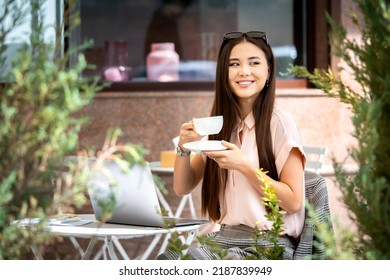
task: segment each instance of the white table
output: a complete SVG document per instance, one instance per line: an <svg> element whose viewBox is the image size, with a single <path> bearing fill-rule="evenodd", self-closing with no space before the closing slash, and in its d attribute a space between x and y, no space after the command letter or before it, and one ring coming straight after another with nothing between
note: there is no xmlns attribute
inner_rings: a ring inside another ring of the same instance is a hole
<svg viewBox="0 0 390 280"><path fill-rule="evenodd" d="M169 229L150 227L125 225L117 224L101 223L97 222L93 214L82 214L77 216L82 220L89 220L93 222L82 226L64 225L49 225L47 228L48 231L56 235L78 238L85 238L90 239L89 243L85 252L82 253L82 259L90 259L94 246L98 240L104 240L105 244L107 247L110 258L114 260L119 259L114 249L114 245L118 250L123 258L124 259L129 259L129 258L124 249L118 240L121 239L128 239L146 236L155 236L148 248L138 259L147 259L157 243L163 235L170 234L174 232L182 233L189 232L184 243L189 246L193 240L196 231L201 225L182 226ZM43 259L41 254L37 248L32 247L33 252L37 259ZM25 220L23 225L28 226Z"/></svg>

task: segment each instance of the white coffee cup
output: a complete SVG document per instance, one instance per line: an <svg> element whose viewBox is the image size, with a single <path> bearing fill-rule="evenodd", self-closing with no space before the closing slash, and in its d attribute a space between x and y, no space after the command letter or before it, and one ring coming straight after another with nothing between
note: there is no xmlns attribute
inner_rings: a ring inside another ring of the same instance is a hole
<svg viewBox="0 0 390 280"><path fill-rule="evenodd" d="M217 134L221 131L223 124L223 116L214 116L212 117L194 118L193 121L195 131L200 135L204 136L206 135L210 135Z"/></svg>

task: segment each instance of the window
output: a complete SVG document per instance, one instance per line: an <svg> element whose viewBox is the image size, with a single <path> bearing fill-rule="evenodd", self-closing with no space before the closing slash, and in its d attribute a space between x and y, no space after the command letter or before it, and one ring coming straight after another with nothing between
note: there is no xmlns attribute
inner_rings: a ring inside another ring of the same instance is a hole
<svg viewBox="0 0 390 280"><path fill-rule="evenodd" d="M11 63L14 58L18 53L21 46L25 44L29 44L29 37L31 34L30 23L31 18L27 15L24 22L16 27L14 26L10 33L4 38L4 47L5 47L3 55L5 60L1 66L0 83L4 83L9 82L6 77L9 73L11 69ZM53 28L51 28L56 22L56 1L45 1L43 4L43 9L45 12L45 16L43 20L43 24L47 27L44 34L45 42L55 42L55 33ZM11 15L7 13L6 18L2 20L2 24L7 24L3 27L9 27L7 23L11 23ZM29 9L30 7L30 3L25 1L25 3L21 2L18 5L22 4L24 8Z"/></svg>
<svg viewBox="0 0 390 280"><path fill-rule="evenodd" d="M116 64L112 56L120 59L132 69L131 82L148 82L147 75L146 58L151 48L151 43L162 42L173 42L180 59L179 72L181 81L213 81L216 57L222 36L226 32L238 30L242 31L259 30L267 32L269 41L273 48L276 59L278 79L287 79L279 73L285 72L290 63L310 66L312 57L315 57L315 49L307 48L312 40L307 29L310 19L316 20L316 15L308 16L310 10L318 6L317 2L329 2L325 0L316 1L304 0L114 0L80 0L78 6L81 18L80 28L71 37L70 44L78 44L86 39L94 39L94 46L85 52L86 57L89 62L97 65L96 71L85 73L85 75L101 75L103 70L110 64ZM326 39L326 33L322 35Z"/></svg>

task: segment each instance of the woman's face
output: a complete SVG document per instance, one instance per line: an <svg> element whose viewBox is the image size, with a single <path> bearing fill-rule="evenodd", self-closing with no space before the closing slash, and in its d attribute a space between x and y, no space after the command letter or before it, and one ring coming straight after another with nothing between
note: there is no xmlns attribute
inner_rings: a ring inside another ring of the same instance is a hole
<svg viewBox="0 0 390 280"><path fill-rule="evenodd" d="M230 54L228 74L230 85L233 91L240 101L243 101L252 103L264 87L269 75L268 65L265 54L260 48L253 44L245 41L244 41L234 46Z"/></svg>

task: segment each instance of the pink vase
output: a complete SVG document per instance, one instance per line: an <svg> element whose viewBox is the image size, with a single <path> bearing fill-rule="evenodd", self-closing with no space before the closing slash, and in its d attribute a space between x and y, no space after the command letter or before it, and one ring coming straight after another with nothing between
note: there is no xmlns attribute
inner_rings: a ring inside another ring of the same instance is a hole
<svg viewBox="0 0 390 280"><path fill-rule="evenodd" d="M151 51L147 57L147 78L152 81L157 81L164 82L175 81L179 80L179 55L176 53L174 43L153 43L151 46Z"/></svg>
<svg viewBox="0 0 390 280"><path fill-rule="evenodd" d="M128 42L126 41L116 40L118 41L105 41L105 66L102 71L103 79L110 81L126 81L132 79L132 69L129 65L128 56Z"/></svg>

